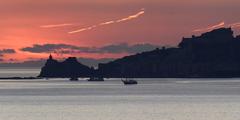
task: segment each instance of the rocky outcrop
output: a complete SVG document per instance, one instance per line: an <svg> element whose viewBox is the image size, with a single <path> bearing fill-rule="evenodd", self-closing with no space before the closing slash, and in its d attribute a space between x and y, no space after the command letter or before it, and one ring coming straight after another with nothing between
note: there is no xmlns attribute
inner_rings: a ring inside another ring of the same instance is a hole
<svg viewBox="0 0 240 120"><path fill-rule="evenodd" d="M57 78L62 77L69 77L67 78L74 77L90 77L94 70L89 68L89 67L82 64L78 62L76 58L74 57L70 57L65 60L66 61L60 62L58 61L53 59L51 55L50 56L46 63L44 67L42 67L39 77Z"/></svg>

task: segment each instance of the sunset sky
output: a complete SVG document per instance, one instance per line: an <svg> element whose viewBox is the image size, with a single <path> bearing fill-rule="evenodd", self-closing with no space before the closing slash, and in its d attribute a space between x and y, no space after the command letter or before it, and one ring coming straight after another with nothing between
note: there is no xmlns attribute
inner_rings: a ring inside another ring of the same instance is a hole
<svg viewBox="0 0 240 120"><path fill-rule="evenodd" d="M232 24L235 24L234 30L236 36L240 31L240 18L239 14L240 8L240 0L117 0L30 0L2 0L0 6L0 13L1 17L0 24L0 62L16 62L46 58L51 53L58 57L74 56L92 58L114 58L135 53L139 51L165 45L171 46L175 46L181 41L182 37L188 37L195 33L197 35L203 32L219 27L227 27Z"/></svg>

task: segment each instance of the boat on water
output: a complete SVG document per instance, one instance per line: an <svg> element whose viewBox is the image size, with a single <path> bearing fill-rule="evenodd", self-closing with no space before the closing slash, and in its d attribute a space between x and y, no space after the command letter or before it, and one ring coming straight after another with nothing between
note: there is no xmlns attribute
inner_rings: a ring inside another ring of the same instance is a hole
<svg viewBox="0 0 240 120"><path fill-rule="evenodd" d="M91 77L86 81L104 81L104 78L102 77Z"/></svg>
<svg viewBox="0 0 240 120"><path fill-rule="evenodd" d="M73 81L78 81L79 80L78 77L72 77L68 80Z"/></svg>
<svg viewBox="0 0 240 120"><path fill-rule="evenodd" d="M134 85L139 83L135 80L131 80L125 79L127 80L121 80L124 84L125 85Z"/></svg>

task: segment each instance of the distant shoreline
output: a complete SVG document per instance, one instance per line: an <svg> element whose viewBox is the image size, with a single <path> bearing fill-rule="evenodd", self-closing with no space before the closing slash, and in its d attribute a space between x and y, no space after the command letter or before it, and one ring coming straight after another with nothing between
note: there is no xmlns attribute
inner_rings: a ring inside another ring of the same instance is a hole
<svg viewBox="0 0 240 120"><path fill-rule="evenodd" d="M232 78L240 78L240 77L199 77L193 76L195 77L147 77L150 79L155 79L159 78L160 80L160 78L171 79L217 79ZM27 80L31 79L29 80L40 79L46 79L48 78L42 77L0 77L0 80L8 80L12 79L17 80L24 80L29 79ZM148 79L144 77L134 77L136 78L132 78L135 79ZM57 79L57 77L52 77L52 78L50 77L49 79ZM69 78L67 77L59 77L62 78ZM81 78L80 76L79 78ZM108 77L107 79L109 79ZM119 79L121 79L120 77Z"/></svg>
<svg viewBox="0 0 240 120"><path fill-rule="evenodd" d="M0 80L13 79L17 80L28 79L44 79L40 77L0 77Z"/></svg>

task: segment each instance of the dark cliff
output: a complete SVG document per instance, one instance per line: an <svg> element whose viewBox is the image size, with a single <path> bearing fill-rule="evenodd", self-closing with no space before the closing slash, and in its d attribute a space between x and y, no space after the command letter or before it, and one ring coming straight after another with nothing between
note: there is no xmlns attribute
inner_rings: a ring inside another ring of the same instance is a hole
<svg viewBox="0 0 240 120"><path fill-rule="evenodd" d="M51 55L50 56L46 63L44 67L42 67L39 77L47 77L51 78L66 77L88 77L92 75L93 70L89 68L89 67L82 64L78 62L76 58L74 57L70 57L64 61L62 62L58 62L58 61L53 59Z"/></svg>
<svg viewBox="0 0 240 120"><path fill-rule="evenodd" d="M192 38L184 38L177 48L163 48L130 56L125 57L105 64L99 64L98 74L107 77L151 77L214 77L240 77L240 37L234 37L231 28L220 28L203 34L199 36L192 36Z"/></svg>

